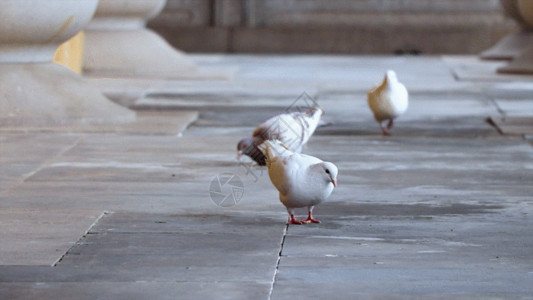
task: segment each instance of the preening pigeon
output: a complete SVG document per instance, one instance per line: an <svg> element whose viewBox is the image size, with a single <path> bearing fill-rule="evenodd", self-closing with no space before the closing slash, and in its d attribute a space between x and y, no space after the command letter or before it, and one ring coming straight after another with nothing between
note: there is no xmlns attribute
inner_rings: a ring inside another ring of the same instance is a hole
<svg viewBox="0 0 533 300"><path fill-rule="evenodd" d="M382 83L368 92L368 104L374 115L374 117L381 127L383 135L390 135L390 130L393 125L394 119L405 112L408 107L408 92L404 85L398 81L395 71L388 70ZM388 125L384 126L383 122L388 120Z"/></svg>
<svg viewBox="0 0 533 300"><path fill-rule="evenodd" d="M270 179L279 192L280 201L285 205L290 216L288 224L321 223L312 217L312 211L315 205L319 204L328 198L337 184L337 179L338 169L332 162L324 162L316 157L292 152L279 141L275 140L268 140L259 146L266 156L266 161ZM304 220L297 220L294 216L294 208L308 207L308 217Z"/></svg>
<svg viewBox="0 0 533 300"><path fill-rule="evenodd" d="M258 126L253 133L251 137L244 138L238 143L237 148L239 156L243 154L247 155L262 166L266 165L264 155L257 147L267 140L279 140L293 152L301 153L303 147L308 141L316 129L323 114L323 110L318 107L313 107L305 112L297 112L282 114L273 117Z"/></svg>

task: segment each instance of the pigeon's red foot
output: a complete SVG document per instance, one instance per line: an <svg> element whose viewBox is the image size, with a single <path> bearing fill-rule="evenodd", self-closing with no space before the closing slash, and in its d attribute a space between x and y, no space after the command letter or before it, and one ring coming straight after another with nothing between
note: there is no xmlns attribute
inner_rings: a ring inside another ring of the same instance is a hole
<svg viewBox="0 0 533 300"><path fill-rule="evenodd" d="M299 225L306 224L306 221L304 220L298 220L292 215L291 215L289 220L287 224L292 224Z"/></svg>
<svg viewBox="0 0 533 300"><path fill-rule="evenodd" d="M322 222L318 220L311 217L309 217L306 219L302 221L306 223L306 224L311 223L320 223Z"/></svg>

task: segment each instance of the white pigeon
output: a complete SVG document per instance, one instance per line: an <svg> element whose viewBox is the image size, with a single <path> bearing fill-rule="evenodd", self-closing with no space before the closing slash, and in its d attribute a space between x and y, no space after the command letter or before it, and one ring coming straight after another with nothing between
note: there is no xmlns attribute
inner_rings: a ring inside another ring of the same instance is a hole
<svg viewBox="0 0 533 300"><path fill-rule="evenodd" d="M263 167L266 163L264 154L257 147L267 140L279 140L292 151L300 153L303 147L308 141L313 134L319 124L320 119L324 112L320 107L311 107L307 112L296 112L277 115L267 120L256 128L251 137L244 138L237 144L238 156L244 154L250 157Z"/></svg>
<svg viewBox="0 0 533 300"><path fill-rule="evenodd" d="M316 157L292 152L279 141L275 140L269 140L258 146L265 155L270 179L279 192L280 201L285 205L290 216L288 224L320 223L321 222L313 218L312 213L314 206L326 200L337 185L337 179L338 169L332 162L324 162ZM304 220L297 220L294 216L294 208L308 207L308 217Z"/></svg>
<svg viewBox="0 0 533 300"><path fill-rule="evenodd" d="M394 119L404 113L408 107L408 92L404 85L398 81L395 71L388 70L382 83L368 92L368 104L374 115L374 117L381 127L383 135L390 135L390 130L393 126ZM388 125L384 126L383 122L388 120Z"/></svg>

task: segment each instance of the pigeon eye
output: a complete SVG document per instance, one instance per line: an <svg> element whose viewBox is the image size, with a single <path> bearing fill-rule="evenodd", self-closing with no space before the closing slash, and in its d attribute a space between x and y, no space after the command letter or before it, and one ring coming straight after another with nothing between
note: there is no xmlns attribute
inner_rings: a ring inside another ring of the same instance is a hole
<svg viewBox="0 0 533 300"><path fill-rule="evenodd" d="M327 169L324 171L328 174L330 174L330 173L329 169Z"/></svg>
<svg viewBox="0 0 533 300"><path fill-rule="evenodd" d="M247 148L247 144L243 144L242 147L243 148Z"/></svg>

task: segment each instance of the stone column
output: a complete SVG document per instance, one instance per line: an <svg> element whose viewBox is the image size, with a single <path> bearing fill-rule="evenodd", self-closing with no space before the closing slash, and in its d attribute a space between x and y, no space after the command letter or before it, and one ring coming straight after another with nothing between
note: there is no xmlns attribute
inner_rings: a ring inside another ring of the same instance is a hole
<svg viewBox="0 0 533 300"><path fill-rule="evenodd" d="M89 25L86 31L85 53L84 60L84 74L90 76L139 77L186 78L194 74L198 71L194 62L181 52L173 48L158 35L145 27L147 20L159 13L164 7L166 0L100 0L94 18Z"/></svg>
<svg viewBox="0 0 533 300"><path fill-rule="evenodd" d="M499 0L506 14L517 22L521 29L520 31L509 35L504 38L494 46L482 52L480 56L484 59L498 59L507 60L512 59L518 56L528 48L533 45L533 11L531 6L533 3L529 0Z"/></svg>
<svg viewBox="0 0 533 300"><path fill-rule="evenodd" d="M520 17L515 17L521 24L523 29L520 35L519 42L516 48L518 51L513 57L511 62L507 65L498 69L498 73L523 74L533 74L533 0L516 0L516 6Z"/></svg>
<svg viewBox="0 0 533 300"><path fill-rule="evenodd" d="M96 8L98 0L0 0L0 128L11 127L23 128L89 124L95 123L133 121L136 117L133 112L110 101L78 75L62 66L52 63L54 52L60 44L76 34L88 24Z"/></svg>

